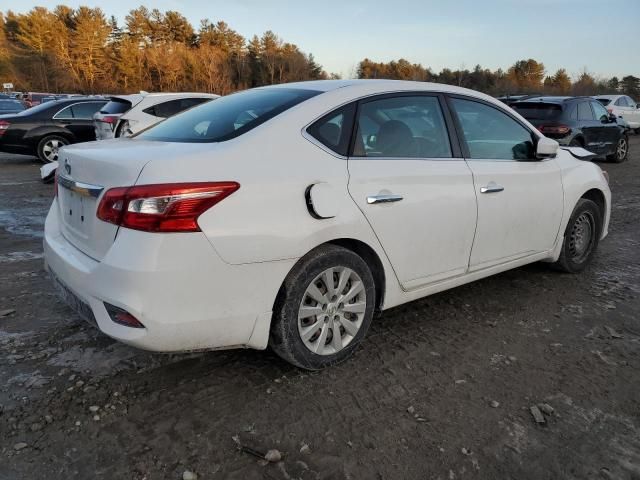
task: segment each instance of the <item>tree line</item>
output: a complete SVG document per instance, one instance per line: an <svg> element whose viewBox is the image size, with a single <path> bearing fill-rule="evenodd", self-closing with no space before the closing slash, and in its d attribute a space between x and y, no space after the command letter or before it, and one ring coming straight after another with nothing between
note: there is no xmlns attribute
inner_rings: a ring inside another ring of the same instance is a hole
<svg viewBox="0 0 640 480"><path fill-rule="evenodd" d="M221 21L214 23L204 19L196 30L180 12L152 10L142 7L130 11L120 26L114 16L108 19L100 8L79 7L75 9L60 4L53 11L37 6L27 13L0 12L0 78L15 85L17 89L28 91L98 93L107 92L166 91L201 91L225 94L242 89L268 84L329 78L311 54L306 54L294 44L285 42L272 31L247 39Z"/></svg>
<svg viewBox="0 0 640 480"><path fill-rule="evenodd" d="M573 81L565 69L560 69L552 74L547 74L543 63L533 59L519 60L506 71L500 69L492 71L477 64L473 70L463 69L452 70L445 68L438 73L433 72L427 67L401 59L388 62L375 62L369 59L364 59L358 64L357 73L358 78L378 78L437 82L454 85L481 91L493 95L522 94L581 95L613 94L622 93L640 101L640 78L630 75L620 78L597 78L584 69Z"/></svg>
<svg viewBox="0 0 640 480"><path fill-rule="evenodd" d="M340 77L325 72L312 55L304 52L296 45L286 42L271 31L247 39L221 21L214 23L204 18L195 29L183 15L175 11L150 10L143 6L130 11L121 25L114 17L107 18L101 9L82 6L74 9L60 4L53 11L38 6L26 13L0 12L0 81L13 83L18 90L31 91L93 93L151 91L199 91L225 94L238 90L269 84ZM640 79L630 74L621 78L596 78L585 69L573 80L564 68L548 74L543 63L532 59L520 60L506 70L492 70L476 65L474 69L443 69L438 73L420 64L401 59L388 62L376 62L366 58L357 64L357 78L381 78L438 82L470 88L494 95L537 93L561 95L589 95L609 93L624 93L640 101Z"/></svg>

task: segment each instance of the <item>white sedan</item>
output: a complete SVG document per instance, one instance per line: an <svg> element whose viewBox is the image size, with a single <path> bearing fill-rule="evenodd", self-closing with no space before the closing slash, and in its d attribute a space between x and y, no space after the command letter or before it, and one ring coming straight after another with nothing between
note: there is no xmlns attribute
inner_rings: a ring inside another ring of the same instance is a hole
<svg viewBox="0 0 640 480"><path fill-rule="evenodd" d="M597 165L576 158L583 150L561 149L510 108L486 95L457 87L429 83L368 80L310 82L264 87L237 93L186 111L132 138L74 145L62 150L56 195L45 223L45 262L65 300L108 335L131 345L157 351L182 351L239 347L263 349L269 345L285 360L306 369L319 369L346 359L364 338L375 312L533 262L546 261L567 272L579 272L591 261L600 240L607 235L610 212L610 192L605 174Z"/></svg>
<svg viewBox="0 0 640 480"><path fill-rule="evenodd" d="M630 128L634 129L636 133L640 133L640 104L637 104L631 97L624 95L601 95L595 97L601 104L607 108L608 112L614 114L616 117L623 118Z"/></svg>

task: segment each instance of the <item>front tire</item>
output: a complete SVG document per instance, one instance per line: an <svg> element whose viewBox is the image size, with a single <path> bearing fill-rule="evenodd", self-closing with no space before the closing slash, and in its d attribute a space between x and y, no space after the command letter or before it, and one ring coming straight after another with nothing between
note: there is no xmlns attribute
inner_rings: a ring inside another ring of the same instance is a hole
<svg viewBox="0 0 640 480"><path fill-rule="evenodd" d="M624 133L618 141L615 153L611 154L612 155L607 156L607 159L616 163L622 163L627 159L628 155L629 148L628 137Z"/></svg>
<svg viewBox="0 0 640 480"><path fill-rule="evenodd" d="M304 369L317 370L342 362L351 355L366 334L373 316L376 299L375 285L371 271L362 258L348 249L333 245L324 245L311 252L297 263L284 282L279 292L275 303L269 345L284 360Z"/></svg>
<svg viewBox="0 0 640 480"><path fill-rule="evenodd" d="M597 248L602 228L602 213L596 203L590 200L582 198L577 204L571 216L566 228L561 253L559 259L554 265L558 269L570 273L579 273L590 263Z"/></svg>
<svg viewBox="0 0 640 480"><path fill-rule="evenodd" d="M66 138L56 135L47 135L38 142L37 149L37 155L42 163L50 163L58 160L58 153L60 148L71 143Z"/></svg>

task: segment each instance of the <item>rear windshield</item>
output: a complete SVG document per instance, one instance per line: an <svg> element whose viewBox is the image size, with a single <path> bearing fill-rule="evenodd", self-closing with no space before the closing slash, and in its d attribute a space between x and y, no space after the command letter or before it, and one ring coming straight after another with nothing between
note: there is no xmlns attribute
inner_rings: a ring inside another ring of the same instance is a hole
<svg viewBox="0 0 640 480"><path fill-rule="evenodd" d="M132 105L130 101L122 99L112 99L101 108L100 113L105 114L120 114L124 113L130 109Z"/></svg>
<svg viewBox="0 0 640 480"><path fill-rule="evenodd" d="M599 98L597 99L603 106L607 106L610 102L611 104L611 99L607 98Z"/></svg>
<svg viewBox="0 0 640 480"><path fill-rule="evenodd" d="M562 114L562 105L536 102L529 103L523 102L519 102L512 105L513 108L525 118L529 120L546 120L559 118Z"/></svg>
<svg viewBox="0 0 640 480"><path fill-rule="evenodd" d="M225 141L241 135L290 108L320 93L316 91L286 88L265 88L244 91L220 98L212 102L205 103L172 117L153 127L140 133L137 137L147 140L200 143Z"/></svg>

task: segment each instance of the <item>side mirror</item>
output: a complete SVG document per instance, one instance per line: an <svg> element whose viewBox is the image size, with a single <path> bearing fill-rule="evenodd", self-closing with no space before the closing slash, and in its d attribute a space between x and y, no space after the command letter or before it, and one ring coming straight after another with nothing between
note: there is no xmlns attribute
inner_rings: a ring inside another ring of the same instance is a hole
<svg viewBox="0 0 640 480"><path fill-rule="evenodd" d="M539 137L536 148L536 158L539 159L552 158L556 156L560 144L556 141L546 137Z"/></svg>

